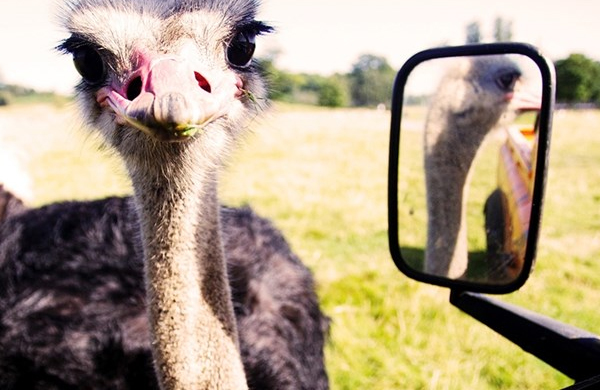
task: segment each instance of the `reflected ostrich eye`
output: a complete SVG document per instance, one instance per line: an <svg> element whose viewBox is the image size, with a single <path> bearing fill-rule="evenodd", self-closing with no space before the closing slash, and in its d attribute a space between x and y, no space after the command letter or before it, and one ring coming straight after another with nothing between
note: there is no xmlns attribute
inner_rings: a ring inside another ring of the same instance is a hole
<svg viewBox="0 0 600 390"><path fill-rule="evenodd" d="M504 91L509 92L513 90L515 84L521 75L519 72L513 71L512 72L504 73L498 76L495 81L499 88Z"/></svg>
<svg viewBox="0 0 600 390"><path fill-rule="evenodd" d="M232 66L242 68L249 66L251 62L255 49L255 34L246 32L237 32L233 39L228 44L226 51L227 60Z"/></svg>
<svg viewBox="0 0 600 390"><path fill-rule="evenodd" d="M104 81L106 73L105 63L99 53L93 48L84 46L73 51L73 60L75 68L87 84L96 85Z"/></svg>

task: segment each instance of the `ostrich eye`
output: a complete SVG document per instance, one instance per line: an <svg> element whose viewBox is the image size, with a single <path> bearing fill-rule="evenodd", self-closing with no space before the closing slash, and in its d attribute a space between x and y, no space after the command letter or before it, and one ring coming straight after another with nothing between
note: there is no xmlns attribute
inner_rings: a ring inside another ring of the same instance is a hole
<svg viewBox="0 0 600 390"><path fill-rule="evenodd" d="M512 71L512 72L500 74L496 79L496 83L500 89L507 92L512 91L516 82L521 75L519 72Z"/></svg>
<svg viewBox="0 0 600 390"><path fill-rule="evenodd" d="M93 85L101 83L106 78L106 71L104 61L98 52L94 49L90 47L81 47L73 51L73 60L75 68L86 82Z"/></svg>
<svg viewBox="0 0 600 390"><path fill-rule="evenodd" d="M230 64L235 67L247 67L251 62L255 49L255 34L246 32L238 32L229 43L226 52L227 59Z"/></svg>

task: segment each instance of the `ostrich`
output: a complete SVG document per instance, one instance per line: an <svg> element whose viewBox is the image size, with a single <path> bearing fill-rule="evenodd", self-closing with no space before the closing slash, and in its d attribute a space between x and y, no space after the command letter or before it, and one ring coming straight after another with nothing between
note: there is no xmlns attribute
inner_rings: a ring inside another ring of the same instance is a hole
<svg viewBox="0 0 600 390"><path fill-rule="evenodd" d="M15 194L2 184L0 184L0 222L12 216L25 211L26 207L22 199L15 195Z"/></svg>
<svg viewBox="0 0 600 390"><path fill-rule="evenodd" d="M9 217L25 210L25 202L32 197L31 182L30 178L17 155L7 144L0 139L0 222Z"/></svg>
<svg viewBox="0 0 600 390"><path fill-rule="evenodd" d="M59 47L71 55L82 80L77 88L77 99L86 120L122 158L135 189L132 198L111 198L89 202L64 202L26 211L8 218L0 226L0 349L0 387L7 389L156 389L327 389L323 352L327 320L319 309L312 276L273 226L247 208L220 207L217 198L217 176L227 154L245 132L248 120L258 114L265 91L252 59L256 36L272 29L254 19L258 1L246 0L210 1L82 0L65 5L62 20L71 35Z"/></svg>
<svg viewBox="0 0 600 390"><path fill-rule="evenodd" d="M466 222L466 202L470 170L476 154L486 135L495 127L510 122L519 109L540 106L539 98L524 91L521 67L508 55L490 55L467 58L457 62L443 77L431 101L425 125L424 150L428 220L428 229L425 259L425 273L458 279L466 272L468 256Z"/></svg>

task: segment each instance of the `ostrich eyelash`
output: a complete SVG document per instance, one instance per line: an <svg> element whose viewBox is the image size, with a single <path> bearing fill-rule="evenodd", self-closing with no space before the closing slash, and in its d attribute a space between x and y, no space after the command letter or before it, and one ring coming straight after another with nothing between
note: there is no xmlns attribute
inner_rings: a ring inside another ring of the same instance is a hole
<svg viewBox="0 0 600 390"><path fill-rule="evenodd" d="M243 33L252 35L257 36L275 32L275 28L261 21L254 20L246 23L242 23L235 28L233 36L238 33Z"/></svg>
<svg viewBox="0 0 600 390"><path fill-rule="evenodd" d="M97 51L102 51L102 48L81 36L77 35L72 35L72 36L62 41L59 45L54 48L62 54L72 54L78 50L85 48L91 48Z"/></svg>

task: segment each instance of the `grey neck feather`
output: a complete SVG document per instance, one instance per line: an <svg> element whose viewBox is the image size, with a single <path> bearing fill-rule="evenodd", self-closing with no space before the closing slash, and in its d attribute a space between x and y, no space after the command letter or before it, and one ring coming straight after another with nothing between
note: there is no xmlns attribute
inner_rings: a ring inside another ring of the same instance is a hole
<svg viewBox="0 0 600 390"><path fill-rule="evenodd" d="M236 327L222 246L219 219L219 206L217 198L217 169L209 168L214 165L200 159L190 162L174 158L164 162L159 172L143 172L130 169L141 225L144 248L149 315L154 339L152 343L157 375L163 389L243 389L247 387L239 350ZM198 173L199 167L204 167L202 172Z"/></svg>
<svg viewBox="0 0 600 390"><path fill-rule="evenodd" d="M425 271L430 274L453 278L457 278L463 275L467 267L468 256L466 222L466 204L471 167L481 143L487 132L484 126L463 127L452 120L452 115L443 112L440 117L428 118L425 135L425 167L427 191L428 229L425 259Z"/></svg>

